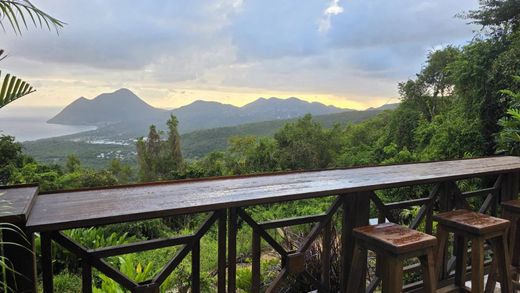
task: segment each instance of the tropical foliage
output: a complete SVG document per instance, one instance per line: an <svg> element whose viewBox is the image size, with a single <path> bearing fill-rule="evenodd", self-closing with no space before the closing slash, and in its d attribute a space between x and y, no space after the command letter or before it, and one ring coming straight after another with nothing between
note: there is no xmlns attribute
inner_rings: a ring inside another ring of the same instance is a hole
<svg viewBox="0 0 520 293"><path fill-rule="evenodd" d="M511 98L510 107L507 111L507 116L503 117L499 122L503 129L499 134L499 143L502 148L507 151L511 154L516 155L520 155L520 92L514 92L510 90L502 90L501 92ZM515 76L514 78L517 83L520 83L520 76Z"/></svg>
<svg viewBox="0 0 520 293"><path fill-rule="evenodd" d="M2 81L0 84L0 108L17 99L35 91L32 86L28 83L22 80L17 77L10 74L5 74L5 76L2 75L2 71L0 69L0 81ZM4 51L0 49L0 61L5 58Z"/></svg>
<svg viewBox="0 0 520 293"><path fill-rule="evenodd" d="M0 108L15 100L31 93L35 91L30 84L22 80L15 76L11 76L10 74L5 74L5 78L0 70L0 81L3 76L3 80L1 84L0 91Z"/></svg>
<svg viewBox="0 0 520 293"><path fill-rule="evenodd" d="M50 30L53 29L57 32L63 27L64 23L41 10L35 6L28 0L0 0L0 27L6 32L6 25L11 27L15 34L22 35L22 28L28 29L31 24L38 28L42 28L46 27ZM0 69L0 108L17 99L35 91L30 84L13 75L4 72L4 77ZM5 51L0 48L0 61L6 58Z"/></svg>
<svg viewBox="0 0 520 293"><path fill-rule="evenodd" d="M150 130L146 140L142 137L138 139L136 145L139 168L139 176L142 181L151 181L171 179L176 172L180 171L184 168L183 159L180 146L180 136L177 129L178 121L176 117L172 115L167 122L168 132L168 137L166 141L161 140L160 134L154 125L150 125Z"/></svg>
<svg viewBox="0 0 520 293"><path fill-rule="evenodd" d="M22 34L22 28L28 29L28 24L31 24L38 28L42 28L46 27L50 30L53 29L57 32L63 27L65 23L53 17L41 10L30 2L29 0L0 0L0 25L5 32L8 24L16 34Z"/></svg>

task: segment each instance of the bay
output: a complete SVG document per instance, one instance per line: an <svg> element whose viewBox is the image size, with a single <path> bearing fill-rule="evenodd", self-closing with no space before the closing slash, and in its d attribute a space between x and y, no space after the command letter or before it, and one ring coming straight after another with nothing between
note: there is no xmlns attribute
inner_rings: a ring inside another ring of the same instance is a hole
<svg viewBox="0 0 520 293"><path fill-rule="evenodd" d="M96 129L96 126L84 126L68 125L50 124L45 122L60 111L60 108L42 107L6 107L1 109L0 110L0 135L10 135L15 137L15 140L20 142L60 136Z"/></svg>

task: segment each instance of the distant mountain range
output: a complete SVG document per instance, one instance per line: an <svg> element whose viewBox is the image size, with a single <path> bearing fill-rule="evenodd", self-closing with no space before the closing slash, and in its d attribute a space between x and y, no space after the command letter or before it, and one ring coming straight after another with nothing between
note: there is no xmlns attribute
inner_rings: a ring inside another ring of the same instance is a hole
<svg viewBox="0 0 520 293"><path fill-rule="evenodd" d="M260 98L253 102L241 107L226 104L198 100L188 105L172 110L159 109L149 105L128 89L120 89L112 93L104 93L91 100L82 97L77 99L48 121L48 123L72 125L95 125L112 135L133 136L145 129L151 124L155 124L160 127L164 125L171 113L179 119L179 132L185 133L197 130L239 125L249 123L265 121L293 119L309 113L313 115L325 115L355 110L329 106L316 102L312 103L295 98L282 99L276 98Z"/></svg>

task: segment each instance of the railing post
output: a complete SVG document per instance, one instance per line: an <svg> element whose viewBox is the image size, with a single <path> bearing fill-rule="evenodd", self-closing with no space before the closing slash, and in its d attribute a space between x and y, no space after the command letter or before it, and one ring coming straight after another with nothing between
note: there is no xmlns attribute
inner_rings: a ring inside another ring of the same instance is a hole
<svg viewBox="0 0 520 293"><path fill-rule="evenodd" d="M92 293L92 269L90 264L84 259L82 259L82 293Z"/></svg>
<svg viewBox="0 0 520 293"><path fill-rule="evenodd" d="M237 212L236 208L229 208L228 231L228 293L234 293L236 290L236 246L237 228L238 230L237 223Z"/></svg>
<svg viewBox="0 0 520 293"><path fill-rule="evenodd" d="M226 228L227 222L227 211L224 209L219 211L218 230L218 271L217 273L218 293L225 293L226 291L226 238L227 226Z"/></svg>
<svg viewBox="0 0 520 293"><path fill-rule="evenodd" d="M341 269L340 288L341 292L346 292L349 279L349 273L352 263L354 248L352 237L352 229L361 226L368 225L369 221L370 199L370 192L357 192L355 193L339 195L342 196L342 207L343 211L342 220L341 249ZM364 260L361 267L356 269L361 270L361 275L366 277L367 261L367 256L365 252L365 255L361 256ZM365 281L360 281L360 292L364 292Z"/></svg>
<svg viewBox="0 0 520 293"><path fill-rule="evenodd" d="M324 228L323 234L322 245L322 252L321 259L322 257L321 268L322 269L321 276L321 281L327 291L330 291L330 276L331 262L332 228L332 223L329 222Z"/></svg>
<svg viewBox="0 0 520 293"><path fill-rule="evenodd" d="M450 211L453 210L454 206L453 200L452 191L450 187L450 183L448 182L442 182L439 191L439 204L440 212Z"/></svg>
<svg viewBox="0 0 520 293"><path fill-rule="evenodd" d="M453 210L454 206L453 200L453 196L451 188L449 182L442 182L439 191L439 211L444 212ZM447 241L443 250L444 254L440 260L438 259L436 260L441 262L441 270L440 272L441 280L447 278L448 276L447 268L449 259L448 250L449 243Z"/></svg>
<svg viewBox="0 0 520 293"><path fill-rule="evenodd" d="M196 240L192 247L191 256L192 263L191 276L191 286L192 292L200 292L200 240Z"/></svg>
<svg viewBox="0 0 520 293"><path fill-rule="evenodd" d="M515 199L517 199L519 195L520 183L520 173L516 172L511 173L503 174L503 178L500 191L500 202Z"/></svg>
<svg viewBox="0 0 520 293"><path fill-rule="evenodd" d="M36 287L36 262L34 252L34 238L33 234L26 233L25 225L21 224L13 224L18 228L7 229L2 231L2 241L8 243L14 243L12 244L3 244L3 254L12 264L16 273L13 277L7 279L7 285L18 292L37 292Z"/></svg>
<svg viewBox="0 0 520 293"><path fill-rule="evenodd" d="M252 268L251 293L259 293L260 291L261 276L260 274L261 266L260 262L261 258L261 240L260 235L253 231L252 232Z"/></svg>
<svg viewBox="0 0 520 293"><path fill-rule="evenodd" d="M14 269L15 273L11 274L9 273L7 277L7 286L17 292L36 292L37 287L36 258L34 252L34 235L28 232L26 228L27 219L30 213L35 198L38 192L38 187L35 185L19 185L15 186L10 186L0 187L0 224L2 230L0 234L1 250L2 255Z"/></svg>
<svg viewBox="0 0 520 293"><path fill-rule="evenodd" d="M43 293L53 293L53 277L52 254L52 242L50 234L47 232L43 232L39 235L41 235L41 244L42 266L42 271Z"/></svg>

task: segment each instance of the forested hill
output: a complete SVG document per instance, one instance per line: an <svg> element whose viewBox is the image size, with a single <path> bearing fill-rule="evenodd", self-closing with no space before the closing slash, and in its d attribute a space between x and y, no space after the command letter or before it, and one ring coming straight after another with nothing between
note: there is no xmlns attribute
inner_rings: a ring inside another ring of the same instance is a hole
<svg viewBox="0 0 520 293"><path fill-rule="evenodd" d="M179 132L184 133L196 130L237 125L265 121L290 119L300 117L306 114L321 115L351 111L350 109L344 109L315 102L312 103L295 98L282 99L273 97L269 98L260 98L242 107L216 102L198 100L188 105L172 110L165 110L152 107L128 89L120 89L112 93L104 93L91 100L82 97L76 100L47 122L49 123L73 125L94 125L102 127L110 126L102 131L106 133L110 131L114 135L133 137L141 136L150 124L164 125L170 115L175 115L179 121Z"/></svg>
<svg viewBox="0 0 520 293"><path fill-rule="evenodd" d="M243 136L271 137L282 127L288 123L294 122L298 119L290 119L288 120L277 120L253 123L229 127L224 127L212 129L199 130L181 135L181 144L184 155L189 158L199 158L213 151L224 150L228 145L231 137ZM313 116L313 120L320 124L323 128L331 128L336 124L344 126L350 123L358 123L375 116L383 111L376 109L363 111L351 111L326 115ZM396 108L397 104L391 104L394 106L387 106L388 109Z"/></svg>
<svg viewBox="0 0 520 293"><path fill-rule="evenodd" d="M149 125L135 125L134 129L142 129L139 134L126 139L126 135L110 136L118 125L103 127L104 131L99 130L53 138L24 142L23 145L26 152L40 162L65 164L68 155L73 152L85 166L92 167L96 169L104 168L111 159L117 158L132 165L136 165L135 154L135 138L139 136L146 136ZM231 138L237 136L247 136L270 137L286 123L297 121L295 119L267 121L219 128L199 130L181 135L181 146L183 154L187 159L200 158L213 151L221 151L227 148ZM324 127L331 128L336 124L343 125L360 122L370 118L383 111L375 109L363 111L353 111L324 115L315 116L314 119ZM389 108L395 108L398 104L392 104Z"/></svg>

